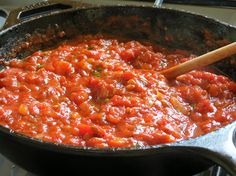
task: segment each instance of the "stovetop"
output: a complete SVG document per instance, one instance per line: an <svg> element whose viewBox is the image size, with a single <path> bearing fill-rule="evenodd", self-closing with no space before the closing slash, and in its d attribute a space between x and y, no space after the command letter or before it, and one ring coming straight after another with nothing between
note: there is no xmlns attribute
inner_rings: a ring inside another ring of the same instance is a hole
<svg viewBox="0 0 236 176"><path fill-rule="evenodd" d="M27 171L16 165L10 161L2 155L0 153L0 176L38 176L34 174ZM226 171L219 166L216 165L211 167L207 170L203 171L202 172L192 176L230 176Z"/></svg>
<svg viewBox="0 0 236 176"><path fill-rule="evenodd" d="M4 156L0 155L0 175L3 176L38 176L25 170L11 162L7 159ZM214 166L210 168L209 169L202 172L198 174L192 176L230 176L226 173L227 172L220 167L218 166Z"/></svg>
<svg viewBox="0 0 236 176"><path fill-rule="evenodd" d="M233 8L226 8L199 6L182 5L172 4L164 4L165 7L168 7L176 9L180 9L194 12L214 18L215 18L233 25L236 25L236 10ZM0 153L0 176L36 176L36 175L25 170L11 162L3 156ZM32 3L40 2L40 0L6 0L0 0L0 9L5 9L9 11L9 10L23 6L28 5ZM85 0L83 1L88 3L113 4L124 4L145 5L149 6L148 5L152 6L154 4L151 2L129 1L121 1L99 0ZM229 176L221 167L217 166L213 166L207 170L193 176ZM0 15L0 29L2 25L3 26L5 19Z"/></svg>

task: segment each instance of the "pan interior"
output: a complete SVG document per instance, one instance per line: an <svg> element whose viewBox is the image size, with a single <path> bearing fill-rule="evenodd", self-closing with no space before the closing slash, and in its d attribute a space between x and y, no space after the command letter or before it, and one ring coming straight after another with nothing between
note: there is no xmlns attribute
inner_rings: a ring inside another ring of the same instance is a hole
<svg viewBox="0 0 236 176"><path fill-rule="evenodd" d="M171 48L177 48L187 50L194 54L198 55L214 49L236 40L236 29L233 27L201 16L173 10L165 9L157 9L149 7L130 7L114 6L112 7L99 7L93 8L72 10L62 13L53 13L49 15L41 15L42 18L37 18L26 21L11 28L1 32L0 51L0 58L4 59L23 58L31 54L35 51L48 48L53 47L62 41L72 38L76 35L85 34L95 34L100 33L113 35L136 40L146 40ZM227 59L214 64L215 67L228 76L235 80L236 78L235 70L236 60L234 56L230 59Z"/></svg>
<svg viewBox="0 0 236 176"><path fill-rule="evenodd" d="M236 40L236 30L235 28L201 16L167 9L158 9L147 7L118 7L100 7L84 9L71 10L61 13L53 13L49 15L44 15L39 18L32 19L21 23L11 28L1 32L0 49L0 58L8 60L15 58L23 58L31 54L35 51L54 47L61 42L72 38L77 35L86 34L98 34L98 33L114 35L120 37L138 40L150 41L171 48L177 48L186 50L198 55L222 46L232 41ZM236 80L236 58L234 57L221 61L213 65L221 73L228 75L231 79Z"/></svg>

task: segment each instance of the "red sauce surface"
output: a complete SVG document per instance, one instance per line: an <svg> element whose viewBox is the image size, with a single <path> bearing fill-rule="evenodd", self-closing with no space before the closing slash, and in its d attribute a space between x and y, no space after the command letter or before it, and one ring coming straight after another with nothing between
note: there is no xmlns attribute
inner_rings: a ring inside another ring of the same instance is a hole
<svg viewBox="0 0 236 176"><path fill-rule="evenodd" d="M175 80L170 82L162 75L158 74L158 71L195 57L179 49L170 51L162 47L140 42L119 40L97 35L95 36L85 35L61 44L57 48L46 51L39 51L22 60L13 60L7 63L6 68L0 72L0 124L15 131L29 136L48 141L76 146L83 146L103 148L112 147L137 147L172 142L194 137L213 131L235 120L236 116L236 84L223 76L204 71L193 71L187 74L180 76Z"/></svg>

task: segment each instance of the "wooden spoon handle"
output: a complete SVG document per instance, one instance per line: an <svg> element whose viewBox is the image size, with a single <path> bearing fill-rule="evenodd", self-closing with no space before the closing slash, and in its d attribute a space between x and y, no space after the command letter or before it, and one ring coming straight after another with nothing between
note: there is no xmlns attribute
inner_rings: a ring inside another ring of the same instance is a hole
<svg viewBox="0 0 236 176"><path fill-rule="evenodd" d="M234 42L230 44L200 56L185 62L170 68L162 71L159 73L162 74L168 79L173 79L178 76L188 72L195 69L206 66L220 60L232 55L236 54L236 42Z"/></svg>

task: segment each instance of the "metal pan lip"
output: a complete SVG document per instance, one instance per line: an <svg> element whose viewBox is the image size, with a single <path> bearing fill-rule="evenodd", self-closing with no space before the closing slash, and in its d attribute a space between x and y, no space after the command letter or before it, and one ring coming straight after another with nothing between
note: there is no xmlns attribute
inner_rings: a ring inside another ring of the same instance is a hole
<svg viewBox="0 0 236 176"><path fill-rule="evenodd" d="M191 15L201 19L210 21L211 22L220 24L225 26L228 27L236 29L236 25L233 25L223 21L210 17L206 15L203 15L199 13L181 9L176 9L169 7L163 7L157 8L152 6L142 5L123 5L117 4L119 5L97 5L86 7L79 7L68 9L57 11L53 11L46 14L41 14L37 16L32 17L16 24L10 27L0 30L0 35L12 29L18 27L16 26L22 25L31 21L37 20L37 19L55 15L59 15L64 13L75 12L83 10L94 10L98 9L115 8L122 8L127 9L125 8L132 9L130 8L148 9L152 10L168 11L172 12L185 14L187 15Z"/></svg>
<svg viewBox="0 0 236 176"><path fill-rule="evenodd" d="M180 147L185 147L187 143L192 143L196 142L200 139L207 137L213 136L217 133L224 133L225 130L231 126L236 126L236 121L231 123L214 131L195 138L191 138L184 140L171 143L162 144L158 145L148 146L137 148L139 147L125 148L101 148L85 147L81 147L63 144L56 143L40 140L39 139L27 136L18 132L13 131L10 129L1 125L0 126L0 133L10 136L14 140L23 144L53 152L72 154L78 155L93 156L114 157L118 157L122 156L126 157L133 156L138 156L151 155L160 151L164 149L173 147L173 149ZM158 8L147 6L122 5L107 5L105 6L79 7L65 10L52 12L48 14L39 15L23 21L10 27L0 30L0 37L9 31L22 25L26 25L30 22L36 20L40 18L45 18L49 16L55 15L59 15L64 13L75 12L83 10L92 10L108 8L131 8L156 9L162 11L167 11L185 14L194 16L203 20L207 20L214 23L217 23L236 30L236 26L229 24L225 22L202 15L197 13L184 10L178 10L171 8Z"/></svg>

